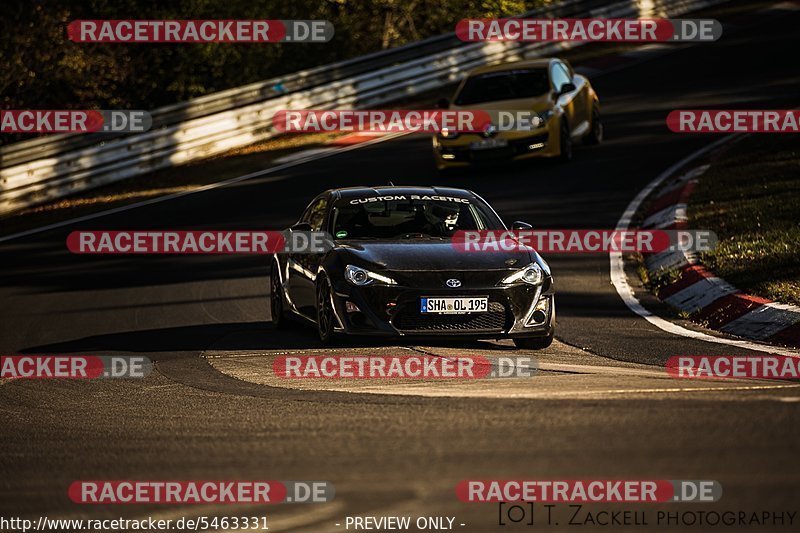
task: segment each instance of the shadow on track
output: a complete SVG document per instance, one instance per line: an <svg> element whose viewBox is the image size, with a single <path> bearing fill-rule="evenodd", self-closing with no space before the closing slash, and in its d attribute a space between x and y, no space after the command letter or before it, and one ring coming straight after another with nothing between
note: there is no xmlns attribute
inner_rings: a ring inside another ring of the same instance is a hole
<svg viewBox="0 0 800 533"><path fill-rule="evenodd" d="M408 340L364 337L342 337L330 346L325 346L317 339L315 331L309 327L301 327L288 331L278 331L268 324L256 322L221 323L141 330L98 335L61 342L28 347L20 352L31 354L97 352L124 352L143 353L203 351L212 348L216 350L286 350L359 348L403 346L416 346L423 343L427 346L490 350L495 351L515 350L514 346L504 346L482 341L429 338Z"/></svg>

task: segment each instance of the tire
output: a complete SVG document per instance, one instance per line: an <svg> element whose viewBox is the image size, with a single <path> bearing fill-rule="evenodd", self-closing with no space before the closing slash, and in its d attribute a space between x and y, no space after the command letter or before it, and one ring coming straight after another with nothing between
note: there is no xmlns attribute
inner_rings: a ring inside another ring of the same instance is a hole
<svg viewBox="0 0 800 533"><path fill-rule="evenodd" d="M573 150L572 141L567 123L566 121L562 121L560 131L560 149L559 160L565 163L571 161L573 156Z"/></svg>
<svg viewBox="0 0 800 533"><path fill-rule="evenodd" d="M331 286L327 277L323 276L317 283L316 292L316 302L317 332L322 343L326 345L332 342L334 334L334 321L335 319L332 305L331 294Z"/></svg>
<svg viewBox="0 0 800 533"><path fill-rule="evenodd" d="M517 348L524 349L541 350L550 346L554 339L554 334L552 331L547 337L540 337L518 338L512 340Z"/></svg>
<svg viewBox="0 0 800 533"><path fill-rule="evenodd" d="M595 107L592 112L591 127L590 131L583 138L583 143L586 145L597 145L601 143L603 139L603 126L600 115L599 109Z"/></svg>
<svg viewBox="0 0 800 533"><path fill-rule="evenodd" d="M291 324L290 319L284 306L282 286L278 272L279 267L276 261L273 261L271 270L270 281L270 299L271 321L274 327L281 330L288 329Z"/></svg>

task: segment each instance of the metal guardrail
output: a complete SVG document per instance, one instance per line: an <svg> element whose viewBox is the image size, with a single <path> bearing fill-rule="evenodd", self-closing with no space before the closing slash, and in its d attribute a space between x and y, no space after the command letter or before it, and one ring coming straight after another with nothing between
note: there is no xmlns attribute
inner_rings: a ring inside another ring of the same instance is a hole
<svg viewBox="0 0 800 533"><path fill-rule="evenodd" d="M152 111L153 127L149 132L134 134L76 134L41 137L0 148L0 215L73 193L171 166L197 160L267 139L278 134L271 128L271 119L276 110L351 107L367 108L392 102L456 82L469 70L479 66L557 53L584 43L519 43L513 42L463 43L451 33L404 46L208 95ZM672 17L728 0L626 0L609 4L599 0L571 0L524 14L529 17Z"/></svg>

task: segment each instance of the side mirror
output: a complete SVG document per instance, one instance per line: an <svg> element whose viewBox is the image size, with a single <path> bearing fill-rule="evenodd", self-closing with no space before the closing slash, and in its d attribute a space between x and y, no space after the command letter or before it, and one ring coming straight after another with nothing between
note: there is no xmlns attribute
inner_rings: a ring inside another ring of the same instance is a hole
<svg viewBox="0 0 800 533"><path fill-rule="evenodd" d="M512 224L512 230L523 230L532 229L532 225L527 223L523 221L514 221Z"/></svg>
<svg viewBox="0 0 800 533"><path fill-rule="evenodd" d="M307 232L312 231L312 227L309 223L301 222L303 223L298 223L294 225L290 228L290 230L295 231L303 231Z"/></svg>
<svg viewBox="0 0 800 533"><path fill-rule="evenodd" d="M439 99L436 105L437 108L442 109L448 109L450 105L450 103L449 99L445 98L440 98L442 99Z"/></svg>
<svg viewBox="0 0 800 533"><path fill-rule="evenodd" d="M558 92L558 96L559 96L572 92L576 90L576 86L573 82L568 82L563 84Z"/></svg>

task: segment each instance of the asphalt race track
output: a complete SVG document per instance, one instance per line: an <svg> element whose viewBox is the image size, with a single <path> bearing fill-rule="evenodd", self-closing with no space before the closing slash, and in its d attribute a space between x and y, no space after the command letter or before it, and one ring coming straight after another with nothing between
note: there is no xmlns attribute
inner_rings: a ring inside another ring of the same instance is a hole
<svg viewBox="0 0 800 533"><path fill-rule="evenodd" d="M800 9L774 9L722 21L726 31L720 42L684 47L592 80L602 103L607 140L599 147L578 148L572 163L536 162L442 178L434 170L428 136L406 136L293 167L277 173L0 244L0 348L3 353L142 354L156 361L156 371L145 380L19 381L0 383L0 516L84 516L88 512L66 498L66 486L79 479L303 479L332 481L336 488L335 502L316 506L282 505L266 510L274 531L343 531L344 516L398 514L456 516L456 530L497 531L497 506L460 503L453 490L460 480L488 478L573 479L712 479L721 482L725 496L716 504L671 504L670 510L795 511L799 494L800 386L785 381L679 382L666 377L661 366L672 355L749 353L724 345L693 340L660 331L627 309L610 283L607 255L547 256L557 282L558 341L536 356L542 366L537 377L503 381L395 383L283 382L267 374L275 355L290 353L400 353L522 355L510 342L408 346L362 342L323 351L312 328L277 333L269 325L268 257L76 256L65 250L65 235L76 229L281 229L293 223L312 196L326 188L384 183L458 186L473 189L489 201L507 223L523 219L537 228L614 228L627 203L657 174L717 137L670 134L663 119L672 108L796 108L800 70L795 57L779 52L797 39ZM233 514L224 509L129 506L123 509L104 506L91 509L92 516ZM565 524L570 514L565 505L555 511ZM675 525L659 530L687 531Z"/></svg>

